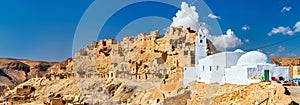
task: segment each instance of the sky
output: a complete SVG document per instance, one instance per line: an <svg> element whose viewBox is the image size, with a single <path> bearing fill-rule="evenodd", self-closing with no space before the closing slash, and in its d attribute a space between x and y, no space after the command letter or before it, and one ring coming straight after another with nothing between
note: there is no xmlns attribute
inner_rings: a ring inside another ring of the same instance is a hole
<svg viewBox="0 0 300 105"><path fill-rule="evenodd" d="M256 48L284 41L285 40L300 35L294 28L295 24L300 21L300 0L248 0L244 1L232 0L227 1L225 0L206 0L207 5L211 8L215 15L220 17L222 19L217 19L223 31L225 31L228 29L232 29L236 35L243 41L243 45L236 47L245 50ZM268 47L259 49L266 53L270 56L299 56L300 48L300 39L295 38L295 39L287 41ZM290 30L294 31L293 34L285 34L286 32L278 27L290 28ZM270 35L270 33L272 30L279 33Z"/></svg>
<svg viewBox="0 0 300 105"><path fill-rule="evenodd" d="M270 56L300 56L300 38L296 37L300 35L300 0L204 0L211 11L207 13L202 12L203 7L197 5L201 0L186 0L176 2L177 8L171 5L166 5L156 2L150 2L138 3L122 8L114 14L99 32L98 40L105 38L117 38L129 35L135 35L142 32L150 33L153 30L159 30L163 33L169 26L176 22L181 23L187 23L188 18L181 14L180 11L188 12L193 22L185 25L194 25L193 21L199 23L205 21L216 20L219 24L221 31L219 34L212 31L206 32L210 39L213 40L215 45L221 48L225 46L226 50L230 50L241 49L245 51L256 50L260 50ZM61 61L72 56L72 48L74 37L77 27L86 11L97 1L91 0L26 0L0 0L0 58L17 58L37 60L57 61ZM105 10L123 2L120 1L110 5L99 7L103 12L95 13L100 15L105 14ZM206 23L207 27L211 27L211 23ZM104 5L105 1L97 0ZM225 38L228 41L221 41ZM153 8L146 8L148 6Z"/></svg>

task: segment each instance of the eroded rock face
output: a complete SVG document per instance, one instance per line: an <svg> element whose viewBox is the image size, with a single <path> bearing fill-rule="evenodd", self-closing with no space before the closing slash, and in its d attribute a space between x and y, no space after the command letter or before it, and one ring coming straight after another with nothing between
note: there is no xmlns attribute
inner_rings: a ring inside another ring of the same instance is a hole
<svg viewBox="0 0 300 105"><path fill-rule="evenodd" d="M187 105L187 100L191 98L191 92L189 91L184 91L184 93L178 95L173 97L166 98L164 101L163 105Z"/></svg>
<svg viewBox="0 0 300 105"><path fill-rule="evenodd" d="M27 65L27 64L14 60L5 59L1 59L0 64L0 68L1 76L8 78L12 83L17 84L24 82L26 79L27 73L30 72L30 66Z"/></svg>
<svg viewBox="0 0 300 105"><path fill-rule="evenodd" d="M290 66L291 65L296 66L300 66L300 58L282 58L272 57L270 58L272 62L272 63L277 64L281 66Z"/></svg>
<svg viewBox="0 0 300 105"><path fill-rule="evenodd" d="M55 64L47 69L48 72L54 73L67 73L72 70L79 75L75 78L66 78L62 79L58 78L48 80L47 77L37 78L33 78L18 86L26 85L33 86L36 90L28 95L32 98L25 101L37 104L43 104L53 97L62 99L72 103L82 103L110 105L118 104L141 105L170 105L174 104L178 105L221 104L253 104L257 101L261 101L268 95L270 98L270 103L274 103L290 104L290 97L284 94L284 89L281 85L268 83L260 83L248 85L235 85L227 84L223 85L215 84L206 84L197 82L193 82L189 84L188 88L182 88L182 81L183 73L182 68L186 66L193 66L195 62L193 60L195 55L194 48L196 32L188 29L172 27L162 37L158 31L154 31L149 34L140 34L136 37L126 37L118 43L112 39L103 40L98 42L94 42L75 54L75 58L66 61L61 63ZM29 75L33 68L40 69L44 71L49 65L32 63L21 61L25 64L30 66ZM208 42L208 55L213 54L218 52L209 40ZM8 68L24 68L17 66L11 66ZM15 95L16 88L10 94ZM0 74L7 74L0 71ZM22 72L26 73L23 69Z"/></svg>
<svg viewBox="0 0 300 105"><path fill-rule="evenodd" d="M123 77L129 78L144 79L155 78L159 73L157 72L162 72L166 73L170 70L180 69L184 66L190 66L194 65L194 55L195 57L194 48L195 38L197 34L195 31L188 30L182 28L170 27L168 31L162 37L158 31L154 31L149 34L142 33L134 37L126 37L117 44L115 40L111 39L102 40L98 42L95 42L75 54L76 65L80 66L85 69L96 69L100 74L104 78L111 77L110 73L120 71L124 72ZM212 54L217 53L216 49L210 41L207 41L208 45L208 55ZM159 66L161 70L156 70L157 66ZM132 74L132 76L126 74ZM119 75L120 73L115 74Z"/></svg>
<svg viewBox="0 0 300 105"><path fill-rule="evenodd" d="M189 88L192 92L190 101L189 99L186 105L205 104L217 105L228 104L241 104L243 105L254 104L257 102L262 102L263 100L269 98L268 103L273 104L285 104L283 105L289 104L292 102L291 97L285 94L284 95L285 90L283 86L280 84L267 82L250 84L251 85L240 85L226 84L222 85L214 84L210 84L210 85L203 83L194 82L189 84ZM209 90L213 88L214 91L212 95Z"/></svg>
<svg viewBox="0 0 300 105"><path fill-rule="evenodd" d="M106 79L101 82L94 83L93 81L98 81L98 79L89 79L79 82L87 84L81 85L81 86L90 90L88 94L83 94L78 87L77 81L73 78L60 80L44 81L46 85L40 85L39 82L44 80L41 78L33 78L17 87L19 88L23 86L31 86L37 89L28 94L32 98L29 98L24 101L19 101L21 105L25 102L31 102L34 104L41 104L46 102L50 97L54 97L59 98L65 100L70 100L67 102L73 103L77 102L81 103L98 104L108 105L112 104L145 105L204 105L213 104L211 105L236 104L253 104L257 102L260 102L268 97L268 103L273 104L279 104L286 105L292 103L291 97L289 95L285 94L286 90L281 84L266 82L247 85L240 85L226 84L222 85L216 84L208 84L197 82L191 82L187 88L183 88L177 89L175 93L168 96L160 89L158 84L152 83L148 81L140 82L142 81L132 81L125 79L120 79L114 78ZM8 93L15 96L17 88ZM89 100L91 99L85 97L93 97L98 101ZM98 93L94 96L90 93L97 93Z"/></svg>
<svg viewBox="0 0 300 105"><path fill-rule="evenodd" d="M42 75L47 72L48 68L52 66L54 63L49 62L35 61L26 60L10 59L6 59L2 58L4 59L0 59L0 77L1 83L0 85L7 85L11 87L15 87L14 86L24 82L25 81L38 75Z"/></svg>
<svg viewBox="0 0 300 105"><path fill-rule="evenodd" d="M170 27L163 36L159 31L154 31L149 34L143 33L140 34L135 37L125 37L120 41L118 42L112 39L107 39L92 43L75 54L75 58L73 60L73 67L82 78L89 77L98 76L103 79L112 78L118 78L131 80L143 82L144 81L150 81L160 85L156 88L162 92L162 94L166 97L176 94L176 90L182 87L183 82L182 78L183 74L183 67L188 66L194 66L195 60L195 39L198 32L187 29L183 29L182 27ZM208 49L207 54L210 55L218 52L211 42L208 39L207 44Z"/></svg>

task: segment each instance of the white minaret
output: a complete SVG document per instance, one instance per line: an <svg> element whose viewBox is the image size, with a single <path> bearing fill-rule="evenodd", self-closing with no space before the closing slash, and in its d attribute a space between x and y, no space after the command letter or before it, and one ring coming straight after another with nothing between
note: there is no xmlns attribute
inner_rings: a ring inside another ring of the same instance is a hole
<svg viewBox="0 0 300 105"><path fill-rule="evenodd" d="M197 37L196 35L196 39L195 46L196 44L195 51L195 55L196 53L195 58L196 65L199 65L199 59L202 59L206 57L207 55L206 51L207 49L206 41L206 37L203 33L202 29L200 28Z"/></svg>

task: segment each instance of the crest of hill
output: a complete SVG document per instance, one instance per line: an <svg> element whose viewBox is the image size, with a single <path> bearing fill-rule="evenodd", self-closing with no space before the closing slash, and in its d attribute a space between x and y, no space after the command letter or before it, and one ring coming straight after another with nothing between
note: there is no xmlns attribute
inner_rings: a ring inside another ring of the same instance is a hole
<svg viewBox="0 0 300 105"><path fill-rule="evenodd" d="M36 61L35 61L23 59L4 58L3 58L0 58L0 81L1 81L0 85L3 86L8 86L12 88L17 85L24 82L29 79L38 76L40 76L47 72L48 68L56 64L59 64L56 62Z"/></svg>
<svg viewBox="0 0 300 105"><path fill-rule="evenodd" d="M192 104L224 104L228 103L233 104L253 104L257 101L266 99L257 95L266 96L270 95L270 103L286 102L281 99L283 99L290 103L290 98L284 94L284 88L279 85L274 85L267 83L252 84L248 86L240 86L228 84L220 85L213 84L211 85L197 82L193 82L189 84L188 88L182 88L182 75L184 66L193 66L193 61L195 54L195 37L198 32L188 29L184 29L181 27L170 27L162 37L158 31L154 31L149 34L140 34L135 37L126 37L118 43L112 39L101 40L93 43L84 48L80 51L76 53L74 58L66 60L65 62L59 63L57 67L47 68L52 71L57 72L74 71L73 73L77 73L78 77L74 78L74 76L63 78L63 80L54 76L62 76L57 73L53 73L53 76L38 78L33 78L17 87L22 88L22 86L33 86L36 90L27 94L31 97L30 101L37 104L45 103L45 101L54 97L62 99L73 99L74 102L87 102L90 100L84 95L95 96L97 100L104 104L139 104L143 105L164 104ZM207 44L207 55L218 53L213 44L208 39ZM94 76L94 74L99 74L94 78L88 76ZM11 94L13 94L18 89L14 89Z"/></svg>

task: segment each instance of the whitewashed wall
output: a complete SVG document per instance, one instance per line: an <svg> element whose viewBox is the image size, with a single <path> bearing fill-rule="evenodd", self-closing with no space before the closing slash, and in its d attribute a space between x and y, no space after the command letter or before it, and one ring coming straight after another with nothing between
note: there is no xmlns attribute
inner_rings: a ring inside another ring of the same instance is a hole
<svg viewBox="0 0 300 105"><path fill-rule="evenodd" d="M248 68L241 66L233 66L233 67L226 69L225 74L226 83L235 84L249 84L250 81L249 80L247 77L247 71L246 69Z"/></svg>
<svg viewBox="0 0 300 105"><path fill-rule="evenodd" d="M244 53L240 52L221 52L223 53L218 53L213 55L207 56L207 57L203 59L199 59L199 66L221 66L226 67L226 68L231 66L236 65L236 64L238 60Z"/></svg>
<svg viewBox="0 0 300 105"><path fill-rule="evenodd" d="M213 83L217 83L224 84L225 82L225 75L224 77L225 72L224 68L219 67L219 69L216 68L218 67L213 66L215 67L210 67L212 68L211 71L209 66L206 66L204 70L200 69L200 79L199 77L198 81L207 83L208 84Z"/></svg>
<svg viewBox="0 0 300 105"><path fill-rule="evenodd" d="M256 65L255 67L246 67L247 73L247 77L248 79L252 79L253 77L260 78L263 76L264 76L264 71L260 69L257 69Z"/></svg>
<svg viewBox="0 0 300 105"><path fill-rule="evenodd" d="M254 64L252 63L248 65L237 65L237 62L239 59L244 53L242 52L221 52L223 53L218 53L199 60L199 64L194 68L195 67L185 67L184 74L184 84L185 88L187 86L189 82L196 80L200 82L204 82L208 84L217 82L218 83L222 84L226 83L235 84L248 84L256 82L258 82L261 80L252 80L251 78L255 76L255 77L260 78L265 75L264 74L264 70L270 70L270 78L273 77L279 78L281 76L287 80L289 79L289 68L287 67L281 67L276 65L264 63L258 64Z"/></svg>
<svg viewBox="0 0 300 105"><path fill-rule="evenodd" d="M239 58L243 53L241 52L221 52L223 53L218 53L199 60L199 65L197 65L197 69L200 69L200 79L197 81L208 83L213 83L218 82L216 83L224 84L225 82L225 68L229 67L236 64ZM203 68L204 66L204 70Z"/></svg>
<svg viewBox="0 0 300 105"><path fill-rule="evenodd" d="M191 82L197 80L197 77L198 79L200 72L199 74L199 70L196 70L195 67L184 67L184 71L183 86L186 87L187 87L189 82Z"/></svg>
<svg viewBox="0 0 300 105"><path fill-rule="evenodd" d="M269 72L272 74L270 75L277 78L282 77L283 77L285 81L288 81L290 78L289 67L287 66L279 66L275 67L275 69Z"/></svg>

